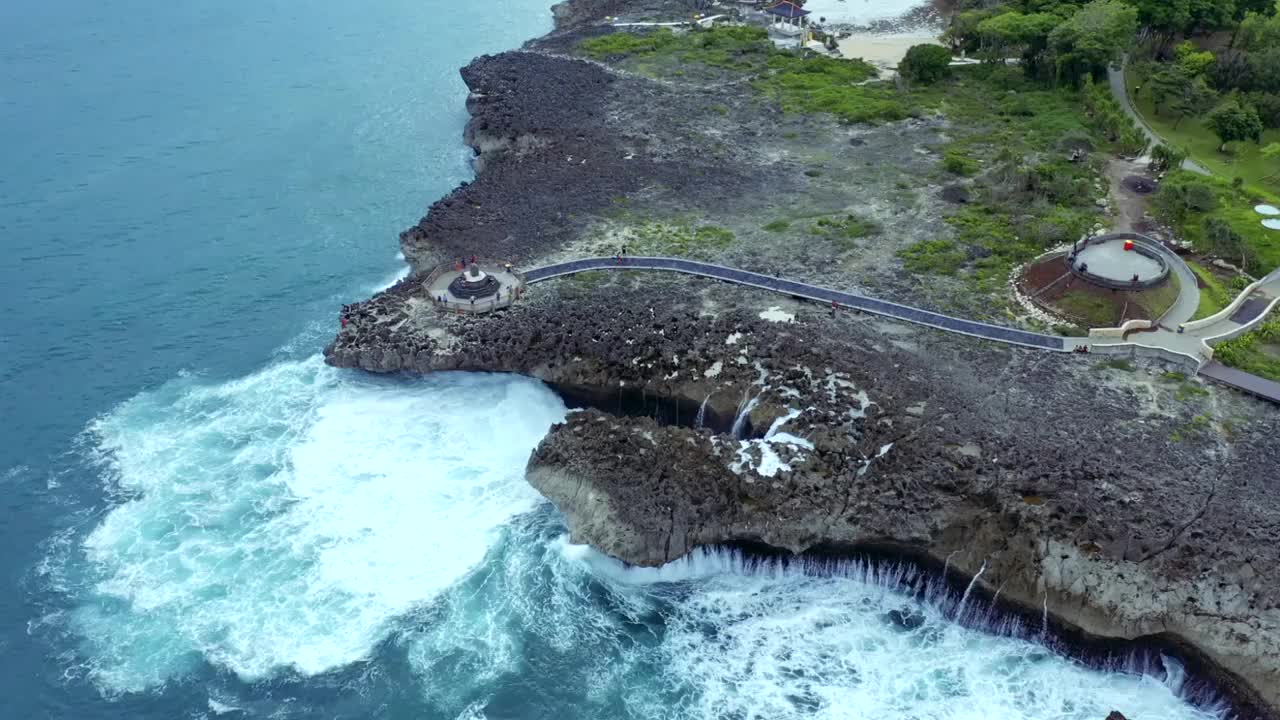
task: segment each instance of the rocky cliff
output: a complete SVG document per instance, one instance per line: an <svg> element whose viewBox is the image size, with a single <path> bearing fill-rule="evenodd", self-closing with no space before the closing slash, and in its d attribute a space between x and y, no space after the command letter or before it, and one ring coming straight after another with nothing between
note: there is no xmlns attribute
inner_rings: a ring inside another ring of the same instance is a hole
<svg viewBox="0 0 1280 720"><path fill-rule="evenodd" d="M824 246L778 248L737 243L721 251L695 246L673 229L658 238L613 233L623 215L632 228L686 213L728 224L757 210L763 197L783 207L819 201L807 175L816 153L868 168L909 169L937 162L923 149L946 128L926 118L877 129L839 127L812 119L783 119L733 86L663 83L566 56L594 18L640 5L599 0L567 2L556 14L561 31L518 52L480 58L462 72L471 92L467 138L479 157L477 177L438 202L400 240L416 274L370 300L344 309L345 325L325 353L330 364L378 372L465 370L516 372L544 379L585 410L553 429L529 462L529 480L562 510L574 539L635 564L661 564L704 544L740 543L800 552L817 548L883 548L980 577L979 585L1016 606L1046 610L1065 627L1112 638L1157 638L1185 651L1234 698L1243 717L1272 717L1280 698L1280 588L1269 578L1279 564L1280 415L1268 406L1164 372L1000 347L701 280L635 273L592 274L536 285L523 302L499 314L464 319L436 314L420 288L420 275L442 258L473 254L510 258L524 266L585 254L612 254L618 239L675 244L744 267L855 287L868 283L891 296L902 291L891 271L821 262ZM856 191L874 201L903 181L866 170ZM918 206L900 223L903 235L928 226L928 206ZM897 234L895 211L884 209L882 219Z"/></svg>

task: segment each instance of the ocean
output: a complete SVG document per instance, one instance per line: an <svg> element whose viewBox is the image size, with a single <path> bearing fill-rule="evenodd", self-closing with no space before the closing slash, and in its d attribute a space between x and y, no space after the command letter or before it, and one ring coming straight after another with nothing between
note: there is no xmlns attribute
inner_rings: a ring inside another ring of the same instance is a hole
<svg viewBox="0 0 1280 720"><path fill-rule="evenodd" d="M853 717L1100 719L1116 708L1133 718L1200 719L1219 712L1187 703L1176 663L1097 672L1053 653L1034 638L986 635L946 621L958 598L910 599L894 590L895 570L849 566L835 573L756 563L713 550L658 570L630 569L568 540L561 518L522 478L527 455L568 409L547 387L526 377L449 373L419 379L376 377L324 367L318 352L336 328L338 308L404 276L395 237L437 197L470 176L460 66L478 54L510 48L550 29L547 0L304 2L11 0L0 7L1 300L7 316L0 326L0 483L5 504L0 527L0 718L748 718Z"/></svg>

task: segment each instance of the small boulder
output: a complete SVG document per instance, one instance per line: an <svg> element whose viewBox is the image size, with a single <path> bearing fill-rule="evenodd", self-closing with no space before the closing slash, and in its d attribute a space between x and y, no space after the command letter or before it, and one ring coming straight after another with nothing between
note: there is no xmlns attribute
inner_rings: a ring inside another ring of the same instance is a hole
<svg viewBox="0 0 1280 720"><path fill-rule="evenodd" d="M900 629L907 631L915 630L925 623L925 616L920 612L912 608L893 609L887 613L887 618L891 624Z"/></svg>

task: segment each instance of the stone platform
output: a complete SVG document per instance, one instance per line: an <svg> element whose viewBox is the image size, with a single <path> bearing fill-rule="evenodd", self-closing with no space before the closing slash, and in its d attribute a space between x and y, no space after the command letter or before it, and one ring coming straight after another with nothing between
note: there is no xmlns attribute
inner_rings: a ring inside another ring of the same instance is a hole
<svg viewBox="0 0 1280 720"><path fill-rule="evenodd" d="M480 261L474 266L483 277L491 279L488 289L468 291L467 286L479 287L473 283L457 282L460 276L471 273L471 268L460 271L455 263L438 266L423 283L423 287L438 309L454 312L481 313L503 308L508 306L522 295L526 282L521 273L496 262ZM498 284L495 293L491 286L492 280Z"/></svg>

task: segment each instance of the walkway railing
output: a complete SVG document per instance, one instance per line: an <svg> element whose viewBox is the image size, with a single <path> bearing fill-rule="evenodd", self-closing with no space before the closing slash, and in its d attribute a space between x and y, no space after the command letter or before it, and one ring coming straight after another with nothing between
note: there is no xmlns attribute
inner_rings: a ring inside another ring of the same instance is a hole
<svg viewBox="0 0 1280 720"><path fill-rule="evenodd" d="M655 257L627 257L620 262L614 258L586 258L538 268L524 272L525 281L531 284L562 276L596 270L646 270L678 272L763 289L796 297L858 310L947 331L1008 344L1066 353L1069 349L1063 338L953 317L921 309L860 295L713 264L683 259Z"/></svg>

